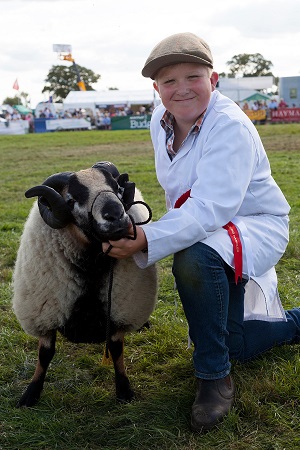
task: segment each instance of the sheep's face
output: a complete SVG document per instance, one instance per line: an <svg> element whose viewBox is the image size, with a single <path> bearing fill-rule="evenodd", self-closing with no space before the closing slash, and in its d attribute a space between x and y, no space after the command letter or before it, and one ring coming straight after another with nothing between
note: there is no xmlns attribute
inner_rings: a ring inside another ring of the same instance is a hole
<svg viewBox="0 0 300 450"><path fill-rule="evenodd" d="M119 187L116 181L111 174L104 170L90 168L73 174L70 178L67 189L63 191L63 196L71 209L73 215L77 226L87 233L91 233L104 242L109 239L116 240L128 235L128 229L130 222L129 216L126 213L122 201L120 200Z"/></svg>

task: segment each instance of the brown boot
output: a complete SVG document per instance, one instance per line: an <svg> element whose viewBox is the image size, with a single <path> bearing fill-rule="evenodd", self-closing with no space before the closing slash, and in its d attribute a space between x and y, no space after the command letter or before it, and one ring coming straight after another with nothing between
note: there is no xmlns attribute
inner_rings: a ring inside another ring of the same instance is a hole
<svg viewBox="0 0 300 450"><path fill-rule="evenodd" d="M197 390L195 400L192 407L191 425L192 431L200 432L210 430L215 425L222 420L225 415L227 415L233 403L235 390L233 381L230 375L229 375L224 378L215 380L209 380L197 379Z"/></svg>

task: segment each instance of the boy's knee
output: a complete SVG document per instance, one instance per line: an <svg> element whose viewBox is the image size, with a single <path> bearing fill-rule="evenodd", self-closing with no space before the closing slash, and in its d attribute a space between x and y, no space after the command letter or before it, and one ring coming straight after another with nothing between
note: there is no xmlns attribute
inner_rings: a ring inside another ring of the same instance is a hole
<svg viewBox="0 0 300 450"><path fill-rule="evenodd" d="M215 267L223 264L223 261L219 254L212 248L200 242L179 252L174 255L173 270L174 276L188 276L192 277L194 273L199 277L204 276L208 276L207 271L209 271L210 267Z"/></svg>

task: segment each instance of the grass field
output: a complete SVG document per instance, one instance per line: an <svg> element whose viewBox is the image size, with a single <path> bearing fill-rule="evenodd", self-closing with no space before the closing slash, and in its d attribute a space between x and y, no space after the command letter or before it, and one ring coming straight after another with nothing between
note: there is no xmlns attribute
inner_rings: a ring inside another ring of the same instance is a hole
<svg viewBox="0 0 300 450"><path fill-rule="evenodd" d="M135 131L67 132L0 137L0 420L0 450L81 450L85 449L122 450L194 450L198 449L241 450L269 450L300 449L300 371L299 346L276 348L249 364L233 364L233 374L237 388L237 396L234 408L222 425L206 435L195 435L189 430L190 410L195 391L191 349L187 349L187 327L179 300L173 289L173 279L171 273L171 257L159 262L159 296L156 309L152 316L150 329L126 336L125 357L128 373L137 398L130 404L120 405L115 402L113 368L101 364L103 345L74 345L59 337L56 354L48 372L43 393L37 406L31 409L18 409L14 406L33 374L37 352L37 341L22 331L11 309L11 282L13 268L21 232L32 202L24 198L24 190L41 182L53 172L84 169L101 160L109 160L115 163L121 171L126 171L141 189L145 199L152 209L154 221L165 212L163 192L156 181L153 154L148 131ZM300 195L300 124L285 125L268 125L258 127L270 160L273 174L291 205L289 246L278 266L279 288L284 307L300 306Z"/></svg>

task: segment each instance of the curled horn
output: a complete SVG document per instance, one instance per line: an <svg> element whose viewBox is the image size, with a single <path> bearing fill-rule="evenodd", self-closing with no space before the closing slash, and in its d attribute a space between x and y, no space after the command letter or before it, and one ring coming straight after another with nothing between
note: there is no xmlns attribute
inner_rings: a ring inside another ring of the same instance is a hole
<svg viewBox="0 0 300 450"><path fill-rule="evenodd" d="M60 190L65 186L67 181L72 173L67 173L57 174L53 175L46 180L43 185L39 185L31 188L25 192L26 199L27 198L38 196L38 205L41 216L47 225L55 229L59 229L64 227L74 220L72 213L68 205L60 194L56 191L54 187Z"/></svg>
<svg viewBox="0 0 300 450"><path fill-rule="evenodd" d="M51 187L60 193L68 183L71 176L75 172L62 172L60 173L56 173L48 177L42 184Z"/></svg>

